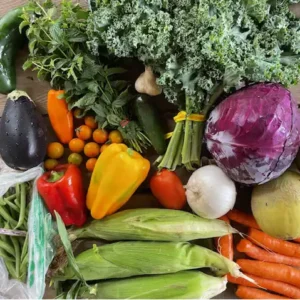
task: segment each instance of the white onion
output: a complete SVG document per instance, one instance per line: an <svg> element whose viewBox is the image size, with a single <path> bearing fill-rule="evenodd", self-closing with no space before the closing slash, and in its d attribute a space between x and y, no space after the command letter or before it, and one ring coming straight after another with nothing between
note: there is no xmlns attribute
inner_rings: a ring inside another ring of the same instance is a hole
<svg viewBox="0 0 300 300"><path fill-rule="evenodd" d="M210 165L201 168L195 171L190 178L186 186L186 194L189 205L194 212L198 215L205 218L212 219L218 218L224 215L233 208L236 200L236 188L234 183L218 166Z"/></svg>

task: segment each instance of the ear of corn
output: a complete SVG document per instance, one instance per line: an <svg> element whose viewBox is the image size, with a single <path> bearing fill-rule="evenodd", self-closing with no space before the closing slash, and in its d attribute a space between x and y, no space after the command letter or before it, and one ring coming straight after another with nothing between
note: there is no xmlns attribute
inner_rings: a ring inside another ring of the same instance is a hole
<svg viewBox="0 0 300 300"><path fill-rule="evenodd" d="M223 278L213 277L197 271L185 271L177 273L165 275L149 276L102 282L100 282L90 288L86 287L82 287L79 292L78 297L85 299L209 299L223 292L226 288L227 279Z"/></svg>
<svg viewBox="0 0 300 300"><path fill-rule="evenodd" d="M176 242L210 238L215 237L220 237L232 233L238 232L224 221L218 220L211 220L205 219L190 213L178 210L156 209L133 209L116 213L101 220L95 220L85 227L71 231L70 239L74 240L78 238L84 238L103 239L109 241L132 240L165 241L171 241Z"/></svg>
<svg viewBox="0 0 300 300"><path fill-rule="evenodd" d="M147 275L174 273L184 270L203 268L210 268L216 271L221 275L229 273L236 277L241 275L238 265L215 252L199 246L188 243L162 242L119 242L98 247L94 246L94 248L80 253L76 258L76 262L82 275L85 280L96 280L116 278L122 278L141 275ZM58 274L56 280L77 279L72 267L69 264L64 270L64 274Z"/></svg>

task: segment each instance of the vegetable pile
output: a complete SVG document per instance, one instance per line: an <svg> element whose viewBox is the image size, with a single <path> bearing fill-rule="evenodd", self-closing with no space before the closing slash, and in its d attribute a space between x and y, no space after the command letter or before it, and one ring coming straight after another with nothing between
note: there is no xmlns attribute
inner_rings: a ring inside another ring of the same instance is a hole
<svg viewBox="0 0 300 300"><path fill-rule="evenodd" d="M194 164L199 165L204 121L213 105L221 93L250 82L262 82L266 81L279 82L284 85L295 84L299 78L299 50L298 46L300 23L289 10L288 4L295 1L282 0L278 1L256 0L252 1L238 0L215 1L208 0L200 1L154 1L142 1L134 0L120 1L95 1L99 8L88 19L88 32L89 46L95 55L100 54L103 47L118 57L137 57L158 74L157 83L161 86L168 100L188 113L178 118L166 155L160 161L159 168L175 169L181 163L191 170Z"/></svg>
<svg viewBox="0 0 300 300"><path fill-rule="evenodd" d="M263 299L300 298L300 219L298 187L299 177L300 118L298 106L287 88L300 80L300 21L289 9L290 3L300 3L296 0L204 0L200 1L184 0L89 0L89 10L68 0L55 4L50 0L29 0L27 4L8 13L0 22L0 93L9 93L0 124L0 154L5 164L18 172L7 174L15 180L11 184L3 174L6 184L0 186L1 196L10 187L0 201L0 254L11 277L25 283L23 288L33 291L33 282L39 276L38 298L42 297L45 282L53 282L58 299L97 298L122 299L193 299L214 297L226 290L228 282L235 284L235 293L240 298ZM49 126L26 91L16 90L14 59L25 35L28 42L28 56L23 68L37 70L37 77L50 83L47 99ZM20 177L34 171L38 174L31 183L20 183ZM237 207L252 210L253 216L240 211ZM36 265L42 264L42 272L35 272ZM251 194L251 206L245 198Z"/></svg>

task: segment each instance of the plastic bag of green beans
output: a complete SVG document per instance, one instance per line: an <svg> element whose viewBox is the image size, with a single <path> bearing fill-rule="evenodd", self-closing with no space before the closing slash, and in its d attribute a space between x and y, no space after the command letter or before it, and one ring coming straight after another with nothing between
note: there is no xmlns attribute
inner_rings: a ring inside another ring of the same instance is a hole
<svg viewBox="0 0 300 300"><path fill-rule="evenodd" d="M1 289L0 298L13 299L42 299L45 291L45 275L52 260L54 255L54 249L51 242L52 238L55 233L53 223L50 215L45 208L36 188L35 181L43 172L42 167L36 167L25 172L17 172L13 170L3 169L0 163L0 255L3 259L0 260L0 277Z"/></svg>

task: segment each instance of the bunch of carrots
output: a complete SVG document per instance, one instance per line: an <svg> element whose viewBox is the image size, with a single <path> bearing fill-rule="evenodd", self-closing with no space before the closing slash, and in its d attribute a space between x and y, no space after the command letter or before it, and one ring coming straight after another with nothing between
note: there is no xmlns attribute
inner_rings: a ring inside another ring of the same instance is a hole
<svg viewBox="0 0 300 300"><path fill-rule="evenodd" d="M236 210L232 210L220 219L229 223L233 221L249 228L247 239L242 239L236 246L236 250L247 255L250 259L239 259L236 261L244 273L256 282L256 284L242 278L236 278L228 275L228 281L238 285L236 292L237 296L242 299L300 299L300 262L300 243L300 239L290 242L275 238L268 235L261 231L256 221L252 216ZM218 252L229 259L234 260L234 246L232 234L216 239L216 243ZM277 293L278 294L269 293L268 291Z"/></svg>

